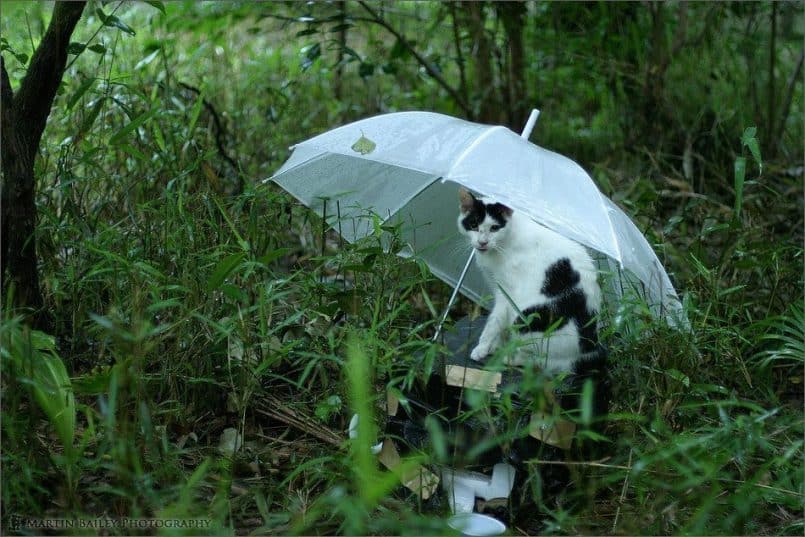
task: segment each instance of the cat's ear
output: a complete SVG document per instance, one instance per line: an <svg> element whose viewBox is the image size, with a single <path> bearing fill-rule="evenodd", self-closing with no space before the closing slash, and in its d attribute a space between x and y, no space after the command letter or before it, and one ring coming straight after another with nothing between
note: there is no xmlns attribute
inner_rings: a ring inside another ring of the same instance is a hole
<svg viewBox="0 0 805 537"><path fill-rule="evenodd" d="M511 218L513 211L511 208L502 204L498 204L501 206L501 211L503 214L507 219Z"/></svg>
<svg viewBox="0 0 805 537"><path fill-rule="evenodd" d="M460 187L459 192L460 209L462 213L466 213L470 212L473 208L475 203L475 199L471 192L464 187Z"/></svg>

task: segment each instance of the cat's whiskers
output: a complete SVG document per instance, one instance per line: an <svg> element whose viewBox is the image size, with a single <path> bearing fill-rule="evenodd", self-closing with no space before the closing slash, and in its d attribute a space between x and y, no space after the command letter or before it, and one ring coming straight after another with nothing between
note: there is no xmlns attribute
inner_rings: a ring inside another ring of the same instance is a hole
<svg viewBox="0 0 805 537"><path fill-rule="evenodd" d="M493 250L501 255L505 255L506 254L506 250L502 245L498 244L494 244L492 247L492 251Z"/></svg>

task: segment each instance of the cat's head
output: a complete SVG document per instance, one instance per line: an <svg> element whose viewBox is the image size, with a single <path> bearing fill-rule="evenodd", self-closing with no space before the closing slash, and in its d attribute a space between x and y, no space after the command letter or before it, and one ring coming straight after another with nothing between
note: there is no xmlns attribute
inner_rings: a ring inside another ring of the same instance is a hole
<svg viewBox="0 0 805 537"><path fill-rule="evenodd" d="M467 237L473 247L482 253L501 249L511 230L510 222L512 215L512 209L504 205L485 198L477 198L465 188L461 187L459 191L459 205L460 213L458 219L458 230Z"/></svg>

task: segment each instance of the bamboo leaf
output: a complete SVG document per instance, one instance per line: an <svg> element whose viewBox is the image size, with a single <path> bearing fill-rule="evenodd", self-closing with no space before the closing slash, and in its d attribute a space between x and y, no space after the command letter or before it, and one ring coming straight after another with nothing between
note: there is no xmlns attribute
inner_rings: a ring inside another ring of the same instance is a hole
<svg viewBox="0 0 805 537"><path fill-rule="evenodd" d="M116 16L114 15L108 15L104 21L104 26L114 27L119 29L132 36L136 35L136 32L129 26Z"/></svg>
<svg viewBox="0 0 805 537"><path fill-rule="evenodd" d="M75 55L81 54L86 48L86 43L70 42L67 49L68 54Z"/></svg>
<svg viewBox="0 0 805 537"><path fill-rule="evenodd" d="M122 144L118 147L124 151L137 159L141 161L147 162L149 160L147 156L140 151L134 147L128 144Z"/></svg>
<svg viewBox="0 0 805 537"><path fill-rule="evenodd" d="M35 330L25 334L19 331L11 335L9 349L11 360L23 375L27 376L24 381L29 387L33 398L45 414L58 436L66 453L72 453L75 433L76 415L74 394L71 381L63 362L56 352L55 337ZM4 348L7 343L3 341Z"/></svg>
<svg viewBox="0 0 805 537"><path fill-rule="evenodd" d="M763 167L760 150L759 143L756 137L756 127L747 127L743 133L741 139L742 146L747 147L758 167L761 174Z"/></svg>
<svg viewBox="0 0 805 537"><path fill-rule="evenodd" d="M746 157L739 157L735 159L734 168L734 182L735 196L734 217L738 219L742 210L743 196L743 192L746 170Z"/></svg>
<svg viewBox="0 0 805 537"><path fill-rule="evenodd" d="M145 112L120 129L110 137L109 142L110 145L114 145L119 143L126 138L127 135L146 122L152 116L153 112L149 110L150 111Z"/></svg>
<svg viewBox="0 0 805 537"><path fill-rule="evenodd" d="M203 93L198 95L198 97L191 112L191 116L188 130L189 134L189 137L192 137L197 122L200 115L201 110L204 98Z"/></svg>
<svg viewBox="0 0 805 537"><path fill-rule="evenodd" d="M158 10L164 14L166 14L166 10L164 2L156 0L144 0L145 3L153 7Z"/></svg>
<svg viewBox="0 0 805 537"><path fill-rule="evenodd" d="M226 278L241 262L245 257L245 253L241 252L226 257L221 261L217 265L207 282L206 289L210 291L217 289L221 286Z"/></svg>
<svg viewBox="0 0 805 537"><path fill-rule="evenodd" d="M88 78L83 82L73 94L67 102L67 109L71 111L76 104L92 86L95 82L95 78Z"/></svg>
<svg viewBox="0 0 805 537"><path fill-rule="evenodd" d="M78 133L77 138L81 138L89 131L99 115L105 101L105 97L99 97L92 105L91 109L82 122Z"/></svg>

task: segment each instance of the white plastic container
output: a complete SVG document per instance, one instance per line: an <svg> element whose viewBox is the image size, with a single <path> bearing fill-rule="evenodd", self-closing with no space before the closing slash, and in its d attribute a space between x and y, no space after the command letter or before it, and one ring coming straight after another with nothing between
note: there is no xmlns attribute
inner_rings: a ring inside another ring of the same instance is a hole
<svg viewBox="0 0 805 537"><path fill-rule="evenodd" d="M452 528L461 531L462 537L488 537L501 535L506 531L506 526L500 521L490 516L478 513L461 513L453 516L448 520L448 525Z"/></svg>

